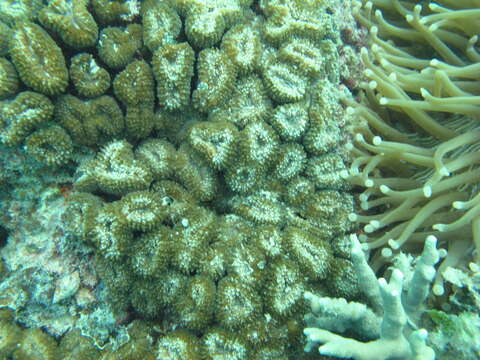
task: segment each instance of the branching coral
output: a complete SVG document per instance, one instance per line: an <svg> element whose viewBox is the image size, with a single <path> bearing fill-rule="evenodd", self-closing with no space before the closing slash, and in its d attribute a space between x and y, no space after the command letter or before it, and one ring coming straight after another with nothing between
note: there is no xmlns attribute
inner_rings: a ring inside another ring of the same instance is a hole
<svg viewBox="0 0 480 360"><path fill-rule="evenodd" d="M371 51L362 50L361 57L366 67L365 102L369 107L352 103L349 113L356 118L353 153L355 158L348 174L352 182L367 188L360 196L361 208L367 213L350 216L353 221L364 224L365 234L361 239L369 250L387 246L377 255L376 267L385 262L384 257L399 249L419 249L426 235L432 234L448 244L449 254L442 265L439 274L447 267L456 265L465 253L474 249L474 257L478 262L480 251L480 209L478 200L479 158L480 86L478 72L480 58L476 34L480 29L477 19L479 11L466 4L464 8L447 1L422 5L407 1L394 0L389 2L379 1L359 2L356 11L359 22L369 28L372 42ZM434 294L441 295L444 291L440 275L434 287Z"/></svg>
<svg viewBox="0 0 480 360"><path fill-rule="evenodd" d="M412 274L405 274L397 268L393 269L389 284L383 277L377 281L375 274L369 266L357 237L352 234L352 260L360 290L371 304L373 311L362 304L354 302L347 302L341 298L318 297L308 292L304 296L310 302L312 312L305 317L308 327L304 331L308 341L305 351L309 351L320 342L319 354L343 358L352 358L356 360L383 360L395 358L402 359L434 359L435 355L432 349L426 345L427 330L418 329L415 324L423 310L423 303L427 298L430 285L435 275L434 265L438 262L440 253L436 248L437 239L430 235L425 242L425 246ZM335 332L344 332L349 330L369 339L379 338L368 342L362 342L335 334ZM403 286L407 281L409 282L404 293ZM407 275L412 276L406 280Z"/></svg>

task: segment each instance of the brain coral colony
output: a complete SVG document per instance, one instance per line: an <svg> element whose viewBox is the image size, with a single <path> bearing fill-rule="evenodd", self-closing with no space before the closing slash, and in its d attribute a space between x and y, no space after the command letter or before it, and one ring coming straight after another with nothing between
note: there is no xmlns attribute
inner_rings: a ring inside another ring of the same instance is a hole
<svg viewBox="0 0 480 360"><path fill-rule="evenodd" d="M345 239L353 229L347 215L355 210L350 188L340 174L346 170L341 149L344 141L339 122L343 111L337 100L340 80L337 47L341 40L329 8L314 0L271 1L233 0L144 0L51 0L45 7L38 1L1 1L0 24L3 34L10 34L8 43L1 42L0 75L0 141L6 146L23 150L29 157L56 169L76 166L74 187L64 219L69 233L93 251L96 272L109 292L108 299L118 316L131 325L130 344L116 351L105 350L102 359L200 359L237 360L298 359L311 356L303 353L303 316L307 309L303 295L306 291L352 299L359 295ZM22 330L8 320L12 315L5 312L2 317L0 357L13 355L13 359L54 359L60 351L71 359L94 359L98 356L71 331L55 350L41 331ZM88 159L77 157L88 149L95 154ZM26 345L19 348L13 345L23 341Z"/></svg>

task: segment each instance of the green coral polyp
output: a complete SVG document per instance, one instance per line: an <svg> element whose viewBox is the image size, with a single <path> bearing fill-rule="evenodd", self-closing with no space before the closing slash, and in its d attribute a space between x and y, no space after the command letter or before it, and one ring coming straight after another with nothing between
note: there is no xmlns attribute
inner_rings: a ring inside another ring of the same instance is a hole
<svg viewBox="0 0 480 360"><path fill-rule="evenodd" d="M251 221L261 224L280 224L284 218L284 207L279 198L279 194L269 191L261 190L244 197L234 197L230 203L232 211L237 214Z"/></svg>
<svg viewBox="0 0 480 360"><path fill-rule="evenodd" d="M350 186L341 175L347 170L344 159L337 153L333 152L317 157L312 157L308 160L305 172L312 182L313 181L317 189L335 189L339 190L349 188Z"/></svg>
<svg viewBox="0 0 480 360"><path fill-rule="evenodd" d="M36 131L26 139L25 144L27 153L39 161L52 166L58 166L63 165L68 162L71 158L73 150L73 144L71 138L62 127L53 125L47 128L40 129Z"/></svg>
<svg viewBox="0 0 480 360"><path fill-rule="evenodd" d="M112 203L110 204L106 204L97 212L91 233L94 245L98 250L100 254L107 259L119 260L125 255L130 243L133 238L133 233L129 230L120 213L116 204Z"/></svg>
<svg viewBox="0 0 480 360"><path fill-rule="evenodd" d="M226 24L219 11L213 11L215 12L201 13L197 15L187 17L185 24L186 33L190 42L194 44L196 48L208 48L219 42L225 30Z"/></svg>
<svg viewBox="0 0 480 360"><path fill-rule="evenodd" d="M124 103L127 108L125 119L126 134L128 138L137 139L142 139L148 137L154 126L154 103L155 99L154 88L154 78L152 70L149 64L144 61L137 60L127 65L125 69L116 76L113 85L115 95Z"/></svg>
<svg viewBox="0 0 480 360"><path fill-rule="evenodd" d="M218 169L223 169L228 168L235 154L236 145L239 133L236 127L229 123L213 122L215 123L202 123L195 123L190 129L188 138L189 142L193 148L203 155L213 168Z"/></svg>
<svg viewBox="0 0 480 360"><path fill-rule="evenodd" d="M290 227L286 229L284 234L286 247L293 258L295 258L295 261L305 273L308 273L311 278L320 280L326 278L329 272L332 259L332 250L329 243L320 239L315 235L307 232L299 228L294 227Z"/></svg>
<svg viewBox="0 0 480 360"><path fill-rule="evenodd" d="M304 150L302 145L293 143L295 144L285 144L280 146L279 153L275 166L275 173L276 177L283 181L288 181L292 179L303 171L307 159L307 155Z"/></svg>
<svg viewBox="0 0 480 360"><path fill-rule="evenodd" d="M39 14L39 19L42 25L51 30L56 31L66 44L75 48L83 48L95 45L98 37L98 27L93 17L88 11L87 7L90 0L53 0L49 2L48 6L42 9Z"/></svg>
<svg viewBox="0 0 480 360"><path fill-rule="evenodd" d="M7 24L0 20L0 33L4 35L0 39L0 56L4 56L8 54L9 50L9 40L11 36L12 32L12 30Z"/></svg>
<svg viewBox="0 0 480 360"><path fill-rule="evenodd" d="M184 295L181 301L175 304L175 310L179 317L180 323L184 326L195 331L204 330L211 321L213 317L214 307L216 299L216 286L212 279L202 275L199 275L192 278L184 291Z"/></svg>
<svg viewBox="0 0 480 360"><path fill-rule="evenodd" d="M297 141L302 138L309 126L309 118L308 113L303 103L292 103L290 104L281 105L276 107L272 116L269 121L272 126L277 132L283 140L290 141Z"/></svg>
<svg viewBox="0 0 480 360"><path fill-rule="evenodd" d="M0 127L2 131L0 135L0 140L5 144L10 146L19 144L39 125L50 120L53 114L54 107L51 101L44 95L38 93L27 91L20 93L12 100L3 103L3 108L0 114Z"/></svg>
<svg viewBox="0 0 480 360"><path fill-rule="evenodd" d="M273 2L267 1L262 4L263 10L269 16L265 25L265 30L264 34L267 40L275 44L279 44L292 36L297 35L314 39L322 38L328 28L328 18L324 12L323 6L319 6L318 1L314 0L293 0L288 2Z"/></svg>
<svg viewBox="0 0 480 360"><path fill-rule="evenodd" d="M119 106L114 98L109 96L102 96L89 101L83 101L71 95L66 95L59 98L55 107L55 120L65 129L66 129L74 141L79 144L90 146L102 144L119 135L123 132L124 126L124 120L122 112Z"/></svg>
<svg viewBox="0 0 480 360"><path fill-rule="evenodd" d="M236 193L245 194L252 190L257 185L259 177L261 177L265 172L264 170L258 167L252 167L250 163L246 161L236 162L232 167L226 169L224 176L226 184L230 189Z"/></svg>
<svg viewBox="0 0 480 360"><path fill-rule="evenodd" d="M169 4L150 1L143 1L143 6L145 10L142 10L143 36L145 45L149 48L152 53L159 48L164 45L173 43L180 33L182 27L182 23L177 13Z"/></svg>
<svg viewBox="0 0 480 360"><path fill-rule="evenodd" d="M177 153L177 162L175 166L176 178L201 201L208 201L213 199L216 194L219 184L215 172L201 156L193 149L188 145L186 144L181 146Z"/></svg>
<svg viewBox="0 0 480 360"><path fill-rule="evenodd" d="M142 45L142 27L138 24L130 24L126 28L116 27L108 27L103 29L100 34L97 47L99 56L111 69L119 69L125 67L128 63L132 61L135 54L140 48Z"/></svg>
<svg viewBox="0 0 480 360"><path fill-rule="evenodd" d="M122 198L119 205L121 213L130 228L133 230L149 231L155 228L167 215L161 203L161 199L154 193L147 191L139 191L135 192L131 192Z"/></svg>
<svg viewBox="0 0 480 360"><path fill-rule="evenodd" d="M299 101L306 95L307 78L300 73L292 66L286 63L277 62L269 65L263 73L263 77L270 95L273 99L280 103L285 103Z"/></svg>
<svg viewBox="0 0 480 360"><path fill-rule="evenodd" d="M4 100L13 96L18 92L19 88L19 81L17 73L13 65L5 58L0 58L0 100Z"/></svg>
<svg viewBox="0 0 480 360"><path fill-rule="evenodd" d="M153 70L157 83L157 96L160 105L169 111L173 111L180 110L188 105L190 101L190 94L191 82L194 72L195 53L188 43L181 43L179 44L168 44L161 47L153 54L152 62Z"/></svg>
<svg viewBox="0 0 480 360"><path fill-rule="evenodd" d="M305 286L300 271L294 262L290 260L278 259L272 263L269 270L266 297L266 304L269 310L274 314L280 317L284 317L290 314L300 306L303 300L303 295L305 291Z"/></svg>
<svg viewBox="0 0 480 360"><path fill-rule="evenodd" d="M243 280L226 277L221 280L218 284L218 291L215 315L221 325L229 329L238 330L254 318L259 315L261 308L261 302L259 296L246 284L242 284Z"/></svg>
<svg viewBox="0 0 480 360"><path fill-rule="evenodd" d="M240 74L244 74L249 73L258 68L262 50L262 45L260 39L260 32L251 25L253 24L241 24L243 25L238 25L232 28L223 36L221 45L231 60L236 66Z"/></svg>
<svg viewBox="0 0 480 360"><path fill-rule="evenodd" d="M201 51L198 56L197 64L198 78L198 83L196 88L193 93L193 101L196 108L203 112L207 112L221 104L232 91L234 87L234 83L236 76L236 70L234 65L230 60L225 52L214 48L210 48Z"/></svg>
<svg viewBox="0 0 480 360"><path fill-rule="evenodd" d="M90 235L98 209L102 207L102 202L101 198L91 194L78 192L69 196L67 204L68 209L62 218L68 225L68 231L76 236L81 240L87 242L87 243L91 241Z"/></svg>
<svg viewBox="0 0 480 360"><path fill-rule="evenodd" d="M5 0L0 5L0 21L5 22L8 26L13 26L17 23L23 21L32 21L38 16L38 12L45 6L45 2L42 0Z"/></svg>
<svg viewBox="0 0 480 360"><path fill-rule="evenodd" d="M118 22L126 21L130 21L134 19L140 12L140 7L136 0L91 0L93 7L94 12L96 16L101 24L110 24Z"/></svg>
<svg viewBox="0 0 480 360"><path fill-rule="evenodd" d="M210 112L208 117L209 121L227 121L235 124L238 128L243 129L249 123L253 121L264 120L269 117L272 107L271 101L267 94L265 87L258 75L248 75L237 80L235 88L231 97L224 104Z"/></svg>
<svg viewBox="0 0 480 360"><path fill-rule="evenodd" d="M269 164L273 160L277 153L279 144L279 139L277 134L269 125L261 121L249 123L242 132L241 153L245 160L255 167L264 167Z"/></svg>
<svg viewBox="0 0 480 360"><path fill-rule="evenodd" d="M218 358L218 354L222 354L222 357L234 360L248 359L249 350L246 341L233 332L220 328L211 328L208 332L204 334L201 340L204 348L204 355L206 360L215 360Z"/></svg>
<svg viewBox="0 0 480 360"><path fill-rule="evenodd" d="M286 195L286 201L293 205L299 205L305 203L308 198L315 192L315 186L311 180L307 178L302 176L298 176L290 181L288 189Z"/></svg>
<svg viewBox="0 0 480 360"><path fill-rule="evenodd" d="M99 154L97 158L90 163L86 172L83 176L91 179L95 182L100 191L110 194L119 195L126 194L132 191L147 189L151 183L153 179L152 175L149 169L134 159L132 146L127 141L115 141L106 145ZM80 178L79 181L86 181L86 179Z"/></svg>
<svg viewBox="0 0 480 360"><path fill-rule="evenodd" d="M330 264L329 280L326 285L333 295L347 299L353 299L360 294L357 275L350 260L341 258L333 258Z"/></svg>
<svg viewBox="0 0 480 360"><path fill-rule="evenodd" d="M65 91L68 85L68 72L62 51L48 33L37 24L26 22L22 22L17 24L13 32L10 43L10 55L13 63L20 77L25 84L35 90L47 95L57 95Z"/></svg>
<svg viewBox="0 0 480 360"><path fill-rule="evenodd" d="M172 232L169 227L162 225L157 225L154 230L141 234L135 241L134 247L132 250L133 255L129 259L130 265L133 271L139 276L150 279L167 270L170 263L170 259L172 252L172 248L171 244L172 240ZM130 221L128 226L132 228Z"/></svg>
<svg viewBox="0 0 480 360"><path fill-rule="evenodd" d="M75 56L71 59L70 72L70 77L78 93L82 96L90 98L97 97L104 94L110 86L110 75L108 71L98 65L96 59L90 54L82 53Z"/></svg>
<svg viewBox="0 0 480 360"><path fill-rule="evenodd" d="M182 360L186 359L193 360L202 360L200 341L191 333L185 330L176 330L168 333L159 339L157 347L157 358L175 360Z"/></svg>
<svg viewBox="0 0 480 360"><path fill-rule="evenodd" d="M152 173L155 179L162 179L167 178L173 175L174 164L176 157L176 149L170 142L159 139L151 138L141 143L135 151L135 158L148 166Z"/></svg>
<svg viewBox="0 0 480 360"><path fill-rule="evenodd" d="M321 72L323 63L321 50L311 41L307 39L302 39L294 38L282 45L282 46L279 50L279 59L285 62L293 64L302 72L308 75L317 75Z"/></svg>

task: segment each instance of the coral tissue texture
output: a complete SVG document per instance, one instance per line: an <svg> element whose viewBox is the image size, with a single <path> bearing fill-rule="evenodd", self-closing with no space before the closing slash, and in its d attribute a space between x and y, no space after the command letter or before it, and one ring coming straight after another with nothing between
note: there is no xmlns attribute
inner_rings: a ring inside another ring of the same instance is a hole
<svg viewBox="0 0 480 360"><path fill-rule="evenodd" d="M355 8L356 17L360 23L369 29L371 41L369 49L363 49L361 55L365 68L364 94L362 104L351 103L348 111L356 120L353 127L354 145L351 150L355 159L348 173L342 174L365 190L360 196L361 214L351 214L352 221L362 224L364 231L360 238L367 250L383 248L374 258L375 269L388 262L388 258L399 250L418 251L427 235L435 235L448 252L437 273L433 290L436 295L444 295L443 273L449 266L464 265L471 261L478 262L480 258L480 195L478 191L479 176L480 104L480 56L478 38L480 30L478 1L465 1L459 2L444 0L418 3L411 1L374 1L358 1Z"/></svg>
<svg viewBox="0 0 480 360"><path fill-rule="evenodd" d="M347 171L345 156L344 110L337 99L349 92L341 83L349 75L345 65L354 61L352 49L342 43L340 28L347 18L333 1L171 0L52 0L46 5L39 1L0 2L0 26L9 36L7 44L0 42L0 140L2 145L57 173L65 172L71 175L63 194L67 208L62 213L62 230L75 248L82 248L101 283L94 289L90 283L91 297L104 293L117 319L99 343L104 349L100 359L174 359L275 360L308 358L303 351L303 315L307 308L303 293L307 291L354 299L360 296L346 240L355 226L347 216L355 211L351 185L341 175ZM69 331L57 346L40 331L22 331L8 324L9 334L0 350L0 357L43 359L64 358L95 359L101 356L81 341L78 332ZM84 284L83 278L55 279L69 289L55 293L54 300L61 306ZM121 334L114 325L128 325L129 343L121 348L108 344L108 336ZM103 317L86 306L71 316L81 322L101 323ZM11 344L23 342L28 345L18 348Z"/></svg>

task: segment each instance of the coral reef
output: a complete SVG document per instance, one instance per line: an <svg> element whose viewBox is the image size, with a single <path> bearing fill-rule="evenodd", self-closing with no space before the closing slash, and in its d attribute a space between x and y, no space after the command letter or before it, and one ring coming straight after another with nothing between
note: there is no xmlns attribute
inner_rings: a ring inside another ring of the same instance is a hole
<svg viewBox="0 0 480 360"><path fill-rule="evenodd" d="M446 313L442 311L430 310L428 314L434 324L432 332L429 336L430 342L435 349L438 358L447 360L458 359L473 360L477 358L480 353L480 340L479 338L480 320L478 312L463 312L458 315Z"/></svg>
<svg viewBox="0 0 480 360"><path fill-rule="evenodd" d="M442 274L448 266L462 265L466 254L473 254L473 260L478 263L480 255L478 189L478 142L480 135L478 129L479 99L478 75L471 70L478 68L480 58L476 35L480 28L477 21L478 11L476 1L467 1L464 6L458 6L450 1L427 2L424 6L412 1L358 1L355 11L359 22L370 30L371 50L362 49L361 56L366 68L362 104L350 103L349 113L356 119L352 127L355 134L352 152L355 158L349 171L343 174L356 184L365 188L359 198L363 213L351 216L352 221L363 225L365 233L361 239L367 249L384 248L377 252L374 262L377 269L388 261L388 257L400 249L417 252L427 234L431 234L447 245L448 253L437 274L432 293L441 296L444 292Z"/></svg>
<svg viewBox="0 0 480 360"><path fill-rule="evenodd" d="M143 40L145 44L153 54L159 47L169 44L174 43L176 38L180 35L182 24L181 20L178 14L168 1L162 2L158 2L151 0L142 1L142 6L141 10L143 30Z"/></svg>
<svg viewBox="0 0 480 360"><path fill-rule="evenodd" d="M337 100L349 92L342 83L339 50L344 49L334 8L318 1L181 0L177 1L93 0L53 1L24 20L4 25L12 29L11 49L4 56L18 75L18 86L14 86L14 71L0 79L10 85L2 96L0 119L2 143L10 147L5 156L17 152L28 159L22 172L31 174L42 167L67 175L51 185L53 194L35 201L46 215L54 231L35 226L36 212L13 213L30 225L29 232L18 232L13 219L4 220L11 234L2 252L8 272L1 284L2 304L15 310L15 320L29 328L41 327L56 337L53 341L41 330L21 330L29 344L38 343L43 357L84 358L94 345L90 358L121 359L176 357L180 359L298 359L310 357L303 352L302 319L307 307L304 291L341 295L351 300L360 296L349 254L338 243L356 228L348 217L355 209L350 185L339 175L346 170L344 111ZM6 189L19 181L11 172L0 173ZM13 357L27 356L33 346L14 350ZM41 266L52 257L60 268ZM77 14L81 29L75 32Z"/></svg>
<svg viewBox="0 0 480 360"><path fill-rule="evenodd" d="M144 61L133 61L122 71L116 76L113 85L114 92L117 98L127 107L125 118L125 130L127 138L138 139L142 139L148 137L154 126L154 104L155 100L154 89L154 78L152 70L149 64Z"/></svg>

